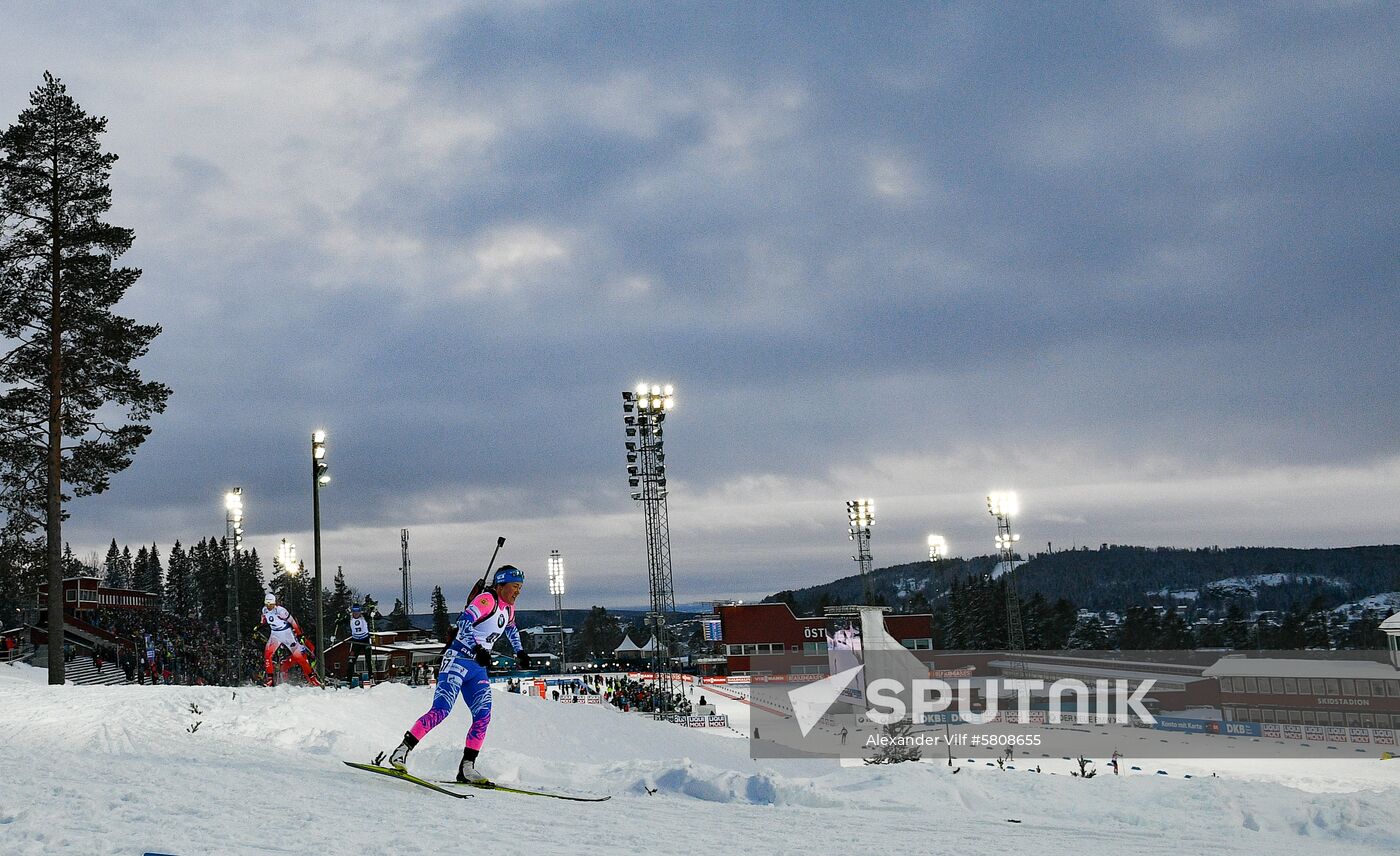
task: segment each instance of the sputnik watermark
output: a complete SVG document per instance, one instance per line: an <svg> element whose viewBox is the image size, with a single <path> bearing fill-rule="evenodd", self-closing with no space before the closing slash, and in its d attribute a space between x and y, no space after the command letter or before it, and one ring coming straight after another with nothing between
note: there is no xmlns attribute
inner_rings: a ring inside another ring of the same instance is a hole
<svg viewBox="0 0 1400 856"><path fill-rule="evenodd" d="M966 679L956 680L956 686L940 678L914 679L909 687L894 678L879 678L869 683L866 694L870 704L867 714L876 724L887 725L909 719L926 722L931 715L947 712L956 702L956 714L966 724L985 724L995 721L1001 712L1001 688L1016 695L1016 723L1031 723L1032 694L1044 690L1046 699L1045 721L1053 724L1065 721L1064 699L1067 694L1075 695L1075 710L1069 721L1082 724L1130 723L1134 716L1144 725L1154 725L1157 721L1142 703L1156 681L1145 678L1132 690L1127 680L1097 680L1092 691L1083 681L1061 678L1048 686L1040 679L987 679L980 687L984 703L980 711L974 710L972 703L972 682ZM1091 696L1094 703L1092 714L1090 708ZM913 699L906 704L905 695Z"/></svg>

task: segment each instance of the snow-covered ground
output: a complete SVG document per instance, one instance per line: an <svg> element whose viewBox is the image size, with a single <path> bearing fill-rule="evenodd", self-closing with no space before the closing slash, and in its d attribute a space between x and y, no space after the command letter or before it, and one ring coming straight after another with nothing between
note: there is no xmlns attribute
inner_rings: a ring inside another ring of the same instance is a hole
<svg viewBox="0 0 1400 856"><path fill-rule="evenodd" d="M1083 726L1067 723L1060 725L990 724L976 727L976 733L1036 736L1046 741L1042 747L1017 749L1014 764L1019 769L1039 767L1044 773L1067 774L1079 768L1071 759L1083 756L1095 761L1100 775L1109 775L1106 759L1116 750L1122 759L1121 774L1188 778L1224 776L1234 780L1272 782L1311 792L1347 793L1368 789L1400 793L1400 759L1382 763L1378 758L1386 751L1396 752L1395 747L1298 741L1185 733L1115 725ZM748 735L749 689L741 684L697 689L744 734ZM850 744L857 744L878 730L874 725L851 724ZM986 751L974 761L955 747L953 760L959 765L988 766ZM923 750L926 760L946 762L946 743ZM915 729L935 736L945 734L943 725ZM1207 718L1215 710L1177 712ZM964 729L956 725L951 730L954 735Z"/></svg>
<svg viewBox="0 0 1400 856"><path fill-rule="evenodd" d="M1278 766L1247 760L1213 778L1144 775L1077 780L1045 764L1043 775L963 764L955 775L941 762L880 767L842 766L832 761L753 761L746 742L587 705L560 704L499 692L481 767L500 781L615 795L608 803L570 803L489 791L461 801L344 767L340 760L366 760L391 747L431 700L428 689L385 684L368 690L154 687L48 687L40 669L0 666L0 853L158 853L433 854L471 850L505 853L693 853L1010 852L1066 854L1101 848L1137 853L1395 853L1400 845L1400 761L1304 761ZM459 708L415 750L409 766L427 777L451 777L469 717ZM742 726L743 702L699 688Z"/></svg>

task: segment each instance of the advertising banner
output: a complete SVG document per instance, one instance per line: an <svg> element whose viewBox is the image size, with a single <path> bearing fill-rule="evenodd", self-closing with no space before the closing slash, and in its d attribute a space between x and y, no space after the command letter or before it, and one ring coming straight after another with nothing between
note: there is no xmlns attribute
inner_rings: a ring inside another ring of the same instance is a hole
<svg viewBox="0 0 1400 856"><path fill-rule="evenodd" d="M717 727L728 727L727 715L703 715L693 716L675 715L668 718L671 722L688 727L694 728Z"/></svg>
<svg viewBox="0 0 1400 856"><path fill-rule="evenodd" d="M1214 720L1206 720L1158 715L1156 719L1156 728L1162 730L1195 733L1219 733L1221 722Z"/></svg>
<svg viewBox="0 0 1400 856"><path fill-rule="evenodd" d="M832 676L864 665L864 654L862 638L861 620L858 615L830 619L826 629L826 640L828 652L828 666ZM843 688L836 701L863 706L865 700L865 676L862 671Z"/></svg>
<svg viewBox="0 0 1400 856"><path fill-rule="evenodd" d="M1220 733L1227 736L1246 737L1257 737L1261 736L1260 724L1256 723L1232 721L1223 721L1219 723L1220 727Z"/></svg>

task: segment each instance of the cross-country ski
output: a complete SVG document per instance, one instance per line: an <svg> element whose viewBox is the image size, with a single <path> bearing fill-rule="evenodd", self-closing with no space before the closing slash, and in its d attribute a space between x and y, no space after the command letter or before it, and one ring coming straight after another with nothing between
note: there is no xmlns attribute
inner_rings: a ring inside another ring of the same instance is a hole
<svg viewBox="0 0 1400 856"><path fill-rule="evenodd" d="M496 782L488 781L476 783L439 780L437 783L448 789L459 789L470 788L531 796L544 797L568 801L587 802L602 802L611 799L610 795L599 796L571 794L537 790L505 785Z"/></svg>
<svg viewBox="0 0 1400 856"><path fill-rule="evenodd" d="M418 786L450 796L461 798L467 798L473 795L453 791L426 780L417 777L397 768L346 761L342 763L350 767L411 783Z"/></svg>

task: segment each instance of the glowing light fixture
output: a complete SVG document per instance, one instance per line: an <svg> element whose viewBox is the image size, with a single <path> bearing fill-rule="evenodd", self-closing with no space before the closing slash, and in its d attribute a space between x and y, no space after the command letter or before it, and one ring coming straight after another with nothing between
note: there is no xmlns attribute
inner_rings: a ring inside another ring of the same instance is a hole
<svg viewBox="0 0 1400 856"><path fill-rule="evenodd" d="M944 536L936 534L929 534L927 541L930 561L938 561L947 557L948 553L948 546Z"/></svg>

